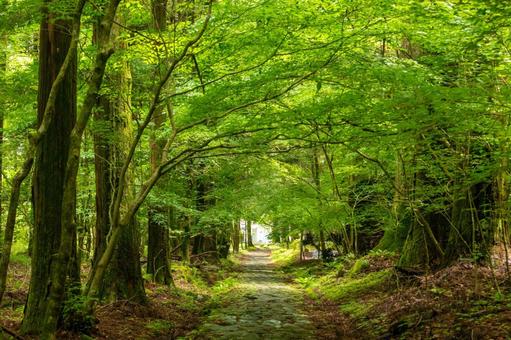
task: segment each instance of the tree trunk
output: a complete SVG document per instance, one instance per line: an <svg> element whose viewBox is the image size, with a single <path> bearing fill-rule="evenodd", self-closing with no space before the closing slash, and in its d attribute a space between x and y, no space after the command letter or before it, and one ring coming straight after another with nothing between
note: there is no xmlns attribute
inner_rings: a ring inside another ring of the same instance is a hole
<svg viewBox="0 0 511 340"><path fill-rule="evenodd" d="M19 200L21 185L30 172L33 162L33 158L30 157L24 164L22 168L15 176L12 183L11 195L9 203L9 207L6 224L3 242L1 250L0 267L0 306L5 290L8 270L13 240L17 209Z"/></svg>
<svg viewBox="0 0 511 340"><path fill-rule="evenodd" d="M252 236L252 221L246 221L246 225L247 235L247 248L250 247L254 247Z"/></svg>
<svg viewBox="0 0 511 340"><path fill-rule="evenodd" d="M488 218L495 205L495 196L492 190L493 177L485 178L474 184L471 171L477 171L480 154L471 154L470 143L459 144L461 148L458 153L464 156L451 171L456 175L446 176L445 181L451 192L452 201L448 201L441 197L445 202L442 206L428 211L422 207L413 206L413 202L419 201L414 197L409 198L410 208L414 215L413 221L403 248L398 266L402 269L414 272L418 272L446 266L463 256L475 259L488 258L494 235L494 226ZM428 176L428 172L424 169L415 174L412 193L416 192L419 185L421 190L430 186L438 186L437 181L432 181ZM434 195L426 199L422 198L420 203L438 201L439 197ZM482 150L489 153L488 149L474 147L473 150ZM481 223L484 219L488 220L487 226ZM436 166L442 167L443 163Z"/></svg>
<svg viewBox="0 0 511 340"><path fill-rule="evenodd" d="M494 244L495 224L489 221L486 227L480 222L489 215L484 211L493 211L495 206L495 197L492 191L492 183L490 181L474 184L461 192L453 205L451 219L454 227L450 227L444 263L446 265L456 260L461 256L472 256L473 260L489 259L491 246Z"/></svg>
<svg viewBox="0 0 511 340"><path fill-rule="evenodd" d="M190 213L185 219L183 226L183 232L181 252L182 254L182 260L185 262L190 262L191 243L192 239L191 234L192 229L195 222L195 217ZM189 202L188 207L191 209L196 209L196 180L195 175L193 171L193 161L186 164L186 170L188 174L187 189L187 194L189 198Z"/></svg>
<svg viewBox="0 0 511 340"><path fill-rule="evenodd" d="M202 233L193 237L192 255L199 255L206 252L214 255L211 256L218 257L216 246L216 231L208 233ZM199 177L193 179L193 188L191 196L195 203L195 207L198 212L202 212L206 211L209 204L207 197L209 188L208 183ZM195 171L203 175L205 165L201 162L200 162L195 165ZM193 219L195 223L200 222L195 219Z"/></svg>
<svg viewBox="0 0 511 340"><path fill-rule="evenodd" d="M240 226L239 221L232 220L232 227L233 231L232 235L233 249L233 253L239 253L240 249Z"/></svg>
<svg viewBox="0 0 511 340"><path fill-rule="evenodd" d="M107 267L113 256L114 251L119 240L121 232L127 227L152 189L161 177L161 176L190 158L185 157L184 159L173 161L166 158L166 162L160 165L156 171L152 173L148 179L142 183L140 189L134 198L128 202L126 211L121 211L121 207L125 201L124 188L124 180L120 181L118 190L115 195L112 211L111 232L104 252L96 266L92 268L89 283L84 289L84 293L87 297L84 307L85 312L93 312L95 303L94 298L97 297ZM211 2L208 7L208 13L202 27L195 37L183 49L166 72L166 76L159 82L155 89L153 99L147 115L138 129L121 170L121 179L125 178L138 145L146 128L152 120L152 117L160 102L162 91L168 80L172 75L178 63L186 57L188 51L194 44L200 40L207 28L211 17ZM111 14L114 14L120 0L111 0ZM110 16L111 20L105 21L111 24L114 16Z"/></svg>
<svg viewBox="0 0 511 340"><path fill-rule="evenodd" d="M163 215L167 208L156 203L148 208L149 212L148 217L148 243L147 266L147 273L152 275L153 281L164 284L170 284L172 281L169 263L169 226L164 226L163 218L157 219L158 214ZM166 31L167 9L167 0L152 0L153 25L155 30L162 32ZM165 140L157 138L155 132L150 137L151 153L151 168L154 173L162 159ZM160 110L153 116L154 130L156 131L162 126L165 119L164 111ZM171 110L170 102L167 106L168 111ZM170 116L172 112L166 112Z"/></svg>
<svg viewBox="0 0 511 340"><path fill-rule="evenodd" d="M217 230L216 237L216 249L218 253L218 258L224 258L224 259L228 257L232 239L231 241L232 233L230 232L230 228L226 227L224 230L218 231Z"/></svg>
<svg viewBox="0 0 511 340"><path fill-rule="evenodd" d="M192 218L191 216L188 216L184 222L183 227L183 232L184 234L182 238L181 253L183 262L188 263L190 262L190 234Z"/></svg>
<svg viewBox="0 0 511 340"><path fill-rule="evenodd" d="M32 188L34 207L34 227L30 287L22 325L22 333L41 333L46 311L49 289L50 269L54 256L58 252L61 233L61 218L64 188L64 179L70 143L69 139L76 117L76 53L72 62L66 73L64 81L59 87L54 110L48 113L53 117L46 133L40 140L36 150L35 165ZM58 19L54 22L56 14L50 12L46 7L40 28L39 55L38 121L39 126L43 123L43 119L52 86L67 54L71 41L70 31L71 27L71 21ZM48 6L52 3L48 1L42 6Z"/></svg>
<svg viewBox="0 0 511 340"><path fill-rule="evenodd" d="M130 109L131 85L131 74L129 64L125 61L119 61L115 71L110 72L106 84L114 90L115 95L104 94L100 96L98 105L100 109L96 116L99 133L95 134L96 166L96 188L97 193L96 204L97 221L96 226L96 247L93 264L96 266L106 247L106 239L111 227L111 212L113 193L119 190L120 182L120 170L127 156L127 150L132 140L131 113ZM113 260L110 264L99 297L121 300L128 299L135 302L144 303L146 298L141 270L139 249L140 237L136 220L132 219L123 231L116 249ZM127 183L123 183L127 188L126 193L130 196L131 186ZM120 32L116 29L111 31L113 37L118 36ZM117 48L125 48L124 44L119 42ZM125 182L130 182L128 177Z"/></svg>
<svg viewBox="0 0 511 340"><path fill-rule="evenodd" d="M168 255L169 251L168 247L169 245L168 228L161 222L163 218L155 218L155 214L164 214L163 207L156 207L154 206L149 208L148 217L148 243L147 266L147 273L152 275L152 281L163 284L171 284L172 280L170 271Z"/></svg>
<svg viewBox="0 0 511 340"><path fill-rule="evenodd" d="M113 259L110 264L109 268L110 282L111 286L107 289L115 296L117 300L129 300L133 302L143 304L147 302L141 270L139 247L140 241L138 226L135 219L132 219L132 224L126 227L121 233L120 238Z"/></svg>
<svg viewBox="0 0 511 340"><path fill-rule="evenodd" d="M3 150L4 132L4 116L6 108L5 104L0 97L0 235L2 235L3 213L3 207L2 203L3 199L3 158L4 154ZM5 76L7 68L7 33L2 33L0 37L0 83L5 83L6 78ZM1 299L1 293L0 295L0 301Z"/></svg>
<svg viewBox="0 0 511 340"><path fill-rule="evenodd" d="M246 249L248 248L248 236L247 223L248 222L244 221L244 229L242 231L242 244L245 250Z"/></svg>
<svg viewBox="0 0 511 340"><path fill-rule="evenodd" d="M413 224L410 228L409 233L401 253L400 259L398 263L398 267L412 272L419 272L428 271L430 267L430 258L431 258L429 242L422 226L415 220Z"/></svg>
<svg viewBox="0 0 511 340"><path fill-rule="evenodd" d="M299 260L302 261L304 260L304 233L302 230L300 233L300 245L299 243L300 249L299 256Z"/></svg>
<svg viewBox="0 0 511 340"><path fill-rule="evenodd" d="M321 213L322 203L321 190L320 171L319 156L318 151L316 146L313 150L313 157L311 169L314 185L315 185L318 208L320 216L319 217L320 219L318 227L319 229L320 249L321 257L324 258L326 254L325 252L326 250L325 240L322 222L321 221Z"/></svg>

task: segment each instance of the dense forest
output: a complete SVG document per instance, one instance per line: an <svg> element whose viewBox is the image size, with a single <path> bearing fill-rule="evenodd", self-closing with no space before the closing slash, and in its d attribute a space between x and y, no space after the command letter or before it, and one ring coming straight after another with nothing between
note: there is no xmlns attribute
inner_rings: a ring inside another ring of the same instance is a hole
<svg viewBox="0 0 511 340"><path fill-rule="evenodd" d="M0 0L0 337L19 339L222 339L402 339L504 339L511 336L510 210L511 104L511 7L506 1L490 0L306 0Z"/></svg>

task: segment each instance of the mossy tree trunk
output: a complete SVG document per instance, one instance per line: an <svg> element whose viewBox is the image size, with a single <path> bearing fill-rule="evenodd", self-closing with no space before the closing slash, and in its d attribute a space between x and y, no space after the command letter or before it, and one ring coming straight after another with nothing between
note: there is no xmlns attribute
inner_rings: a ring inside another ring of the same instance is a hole
<svg viewBox="0 0 511 340"><path fill-rule="evenodd" d="M416 206L418 192L422 194L423 187L427 185L427 175L422 171L416 171L410 181L410 186L407 191L408 195L406 199L411 216L409 228L403 247L398 265L402 270L408 271L413 273L420 272L426 272L442 263L445 255L445 246L448 236L450 225L450 221L448 215L448 208L447 204L442 208L427 211L422 207ZM410 168L414 169L417 161L417 157L423 150L420 146L416 146L415 154L412 161ZM431 203L434 198L430 198L427 202Z"/></svg>
<svg viewBox="0 0 511 340"><path fill-rule="evenodd" d="M495 206L493 218L493 228L496 233L495 238L500 241L504 245L506 269L508 280L511 280L510 256L509 252L510 238L510 230L509 215L510 217L509 197L511 193L511 180L509 175L510 165L508 154L510 149L509 140L506 133L498 134L500 147L500 156L498 160L498 170L493 183L493 191ZM496 116L500 126L497 130L506 132L509 131L509 115L500 113ZM494 90L499 91L496 87Z"/></svg>
<svg viewBox="0 0 511 340"><path fill-rule="evenodd" d="M3 207L2 203L3 199L3 164L4 154L3 150L4 134L4 115L7 107L0 92L0 235L2 235L3 213ZM5 32L0 35L0 83L5 83L6 78L7 64L8 55L7 54L7 47L8 37Z"/></svg>
<svg viewBox="0 0 511 340"><path fill-rule="evenodd" d="M190 214L184 218L183 225L183 233L181 247L181 254L183 262L190 262L191 242L191 232L196 220L192 214ZM192 209L196 209L195 197L196 193L196 181L195 174L193 170L193 161L191 161L186 164L185 168L188 175L187 186L187 193L189 198L188 203L188 208Z"/></svg>
<svg viewBox="0 0 511 340"><path fill-rule="evenodd" d="M457 154L463 157L456 162L450 161L450 168L447 167L449 160L439 159L437 150L433 150L432 146L442 148L430 140L429 152L436 161L437 175L441 171L446 175L442 178L451 195L446 197L433 194L427 200L422 198L422 204L427 203L429 205L418 207L412 203L416 201L414 196L409 198L410 208L413 214L413 221L406 239L398 266L403 269L414 272L422 272L448 265L461 257L472 257L473 259L488 258L495 231L491 212L495 205L495 198L492 191L493 175L489 173L482 177L478 174L478 182L474 183L472 171L476 171L482 157L488 157L484 148L479 149L481 154L471 153L469 143L461 143ZM433 182L425 169L415 173L414 185L410 192L420 192L423 196L431 185L438 186L437 179Z"/></svg>
<svg viewBox="0 0 511 340"><path fill-rule="evenodd" d="M211 202L207 198L209 189L209 184L204 177L205 164L201 162L197 162L194 169L199 175L194 180L194 191L192 195L194 199L194 203L196 210L200 213L206 211ZM217 248L217 233L213 226L210 230L205 230L192 238L193 243L192 250L192 255L197 256L202 256L203 253L207 253L208 257L218 257ZM195 218L193 223L201 223L200 219Z"/></svg>
<svg viewBox="0 0 511 340"><path fill-rule="evenodd" d="M232 220L232 227L233 231L232 234L233 253L239 253L240 249L240 225L239 221Z"/></svg>
<svg viewBox="0 0 511 340"><path fill-rule="evenodd" d="M22 324L22 332L26 334L38 334L42 332L47 310L47 303L49 298L50 270L52 263L59 248L61 236L61 220L64 189L64 180L70 145L70 135L76 119L76 52L71 64L67 69L64 80L59 87L54 109L48 113L52 118L46 133L40 140L36 149L35 166L32 182L33 205L34 211L34 226L32 242L32 256L30 286ZM55 19L59 14L51 12L50 8L53 1L45 1L43 5L43 16L40 28L39 53L38 117L38 125L42 124L52 85L67 55L71 42L70 32L72 24L70 20Z"/></svg>
<svg viewBox="0 0 511 340"><path fill-rule="evenodd" d="M14 234L14 229L16 220L16 216L20 193L22 183L29 174L33 163L33 158L29 158L24 164L22 168L13 178L7 218L2 246L0 254L0 305L6 288L7 276Z"/></svg>
<svg viewBox="0 0 511 340"><path fill-rule="evenodd" d="M417 272L428 271L430 267L430 257L431 259L430 251L431 247L423 227L415 219L411 226L402 250L400 259L398 263L398 267L407 271L408 272Z"/></svg>
<svg viewBox="0 0 511 340"><path fill-rule="evenodd" d="M148 243L147 266L147 273L152 275L153 281L164 284L170 284L172 281L169 260L169 229L170 225L166 226L164 222L166 219L160 217L168 210L164 205L153 203L148 209ZM165 32L167 25L167 0L152 0L153 25L155 30L161 32ZM162 156L165 140L161 138L159 138L154 131L150 139L151 153L151 166L153 173L162 160ZM165 119L164 110L160 110L153 116L154 130L158 131L163 124ZM170 111L171 107L170 102L167 106L167 110ZM166 112L170 116L172 112Z"/></svg>
<svg viewBox="0 0 511 340"><path fill-rule="evenodd" d="M191 227L192 217L187 217L183 224L183 234L181 246L181 257L183 262L188 263L190 262L190 237Z"/></svg>
<svg viewBox="0 0 511 340"><path fill-rule="evenodd" d="M168 228L162 220L161 215L158 219L157 214L162 215L165 212L163 207L158 207L152 206L148 213L148 240L147 269L147 273L152 275L153 281L163 284L171 284L172 280L169 263L169 235Z"/></svg>
<svg viewBox="0 0 511 340"><path fill-rule="evenodd" d="M131 92L131 77L130 66L126 60L117 60L115 70L109 71L109 77L106 81L107 91L99 97L98 108L96 115L96 132L95 136L96 164L96 178L97 198L96 211L98 218L96 225L96 247L93 264L96 265L105 251L107 236L111 228L111 212L113 193L117 191L120 185L120 170L124 162L132 137L130 102ZM135 302L144 303L146 298L141 270L139 247L140 243L140 238L138 226L134 217L120 235L119 243L116 248L113 260L110 264L99 297L121 300L128 299ZM130 195L131 188L129 184L125 183L127 195ZM117 48L121 49L126 47L122 42L118 42ZM120 32L116 29L112 31L112 36L118 36Z"/></svg>
<svg viewBox="0 0 511 340"><path fill-rule="evenodd" d="M62 312L63 302L65 298L65 289L66 275L69 270L69 263L74 253L73 249L76 245L76 216L74 212L76 205L77 178L80 161L82 138L96 101L103 79L107 63L113 51L110 42L110 35L116 11L120 0L111 0L105 7L101 20L101 34L99 38L100 43L96 53L94 64L91 71L91 75L87 83L87 90L75 123L69 138L69 149L65 172L62 204L61 221L62 230L60 240L59 248L51 264L51 284L49 288L49 297L47 302L43 333L43 338L55 338L58 325ZM85 4L85 0L79 0L78 4L82 9ZM79 21L77 31L80 32Z"/></svg>
<svg viewBox="0 0 511 340"><path fill-rule="evenodd" d="M147 114L142 123L137 130L135 137L129 148L128 154L120 172L120 176L119 187L115 194L112 210L111 230L104 253L96 264L92 269L88 285L84 288L84 294L88 297L83 307L86 312L93 312L95 304L95 299L101 289L101 284L105 275L108 265L112 259L123 230L127 228L145 200L160 178L169 171L173 169L185 161L189 158L174 161L167 158L165 162L143 182L137 194L130 200L126 200L125 189L125 180L136 150L146 129L152 120L153 115L161 102L161 95L164 88L177 66L188 54L189 49L201 39L207 28L211 17L212 3L209 3L207 16L201 28L193 39L183 48L181 52L172 62L165 75L155 88L153 97ZM111 4L115 4L115 10L120 0L111 0ZM113 22L113 17L109 23ZM122 208L127 206L127 210Z"/></svg>

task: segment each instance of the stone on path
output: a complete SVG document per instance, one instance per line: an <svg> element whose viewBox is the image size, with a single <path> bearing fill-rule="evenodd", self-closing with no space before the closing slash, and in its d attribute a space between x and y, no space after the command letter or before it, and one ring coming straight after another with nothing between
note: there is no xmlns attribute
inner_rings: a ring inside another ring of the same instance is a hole
<svg viewBox="0 0 511 340"><path fill-rule="evenodd" d="M227 306L214 310L200 329L197 339L238 339L242 340L261 339L315 339L313 332L313 326L304 313L300 308L303 293L297 288L286 282L280 274L273 270L270 258L270 251L258 250L248 253L249 259L243 262L243 270L240 276L240 283L235 290L241 293L234 296Z"/></svg>

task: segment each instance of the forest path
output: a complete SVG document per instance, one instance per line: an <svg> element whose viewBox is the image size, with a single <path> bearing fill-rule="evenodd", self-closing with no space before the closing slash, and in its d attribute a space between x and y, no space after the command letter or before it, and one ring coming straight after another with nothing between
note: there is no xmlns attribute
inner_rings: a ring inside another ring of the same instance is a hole
<svg viewBox="0 0 511 340"><path fill-rule="evenodd" d="M270 257L271 252L267 250L257 250L247 253L242 259L242 271L239 278L240 282L237 286L227 305L214 310L200 329L198 338L204 339L314 339L312 324L300 307L303 302L303 292L286 281L283 276L275 270Z"/></svg>

